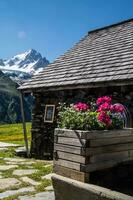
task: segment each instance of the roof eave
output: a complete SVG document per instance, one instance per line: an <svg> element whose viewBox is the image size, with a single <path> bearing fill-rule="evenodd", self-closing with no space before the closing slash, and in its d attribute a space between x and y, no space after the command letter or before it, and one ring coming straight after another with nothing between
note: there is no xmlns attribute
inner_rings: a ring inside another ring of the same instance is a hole
<svg viewBox="0 0 133 200"><path fill-rule="evenodd" d="M107 81L101 82L91 83L72 85L65 85L59 86L47 87L41 86L43 87L27 88L22 88L18 89L23 93L26 93L41 92L55 91L75 89L92 88L104 87L119 86L129 85L133 85L133 79L129 79L131 80L121 80L117 81L119 80Z"/></svg>

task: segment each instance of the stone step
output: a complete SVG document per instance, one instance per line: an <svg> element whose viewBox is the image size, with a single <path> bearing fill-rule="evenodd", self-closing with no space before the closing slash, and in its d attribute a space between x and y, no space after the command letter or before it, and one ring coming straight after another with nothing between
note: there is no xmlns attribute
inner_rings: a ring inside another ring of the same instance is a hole
<svg viewBox="0 0 133 200"><path fill-rule="evenodd" d="M16 190L10 190L0 193L0 199L6 198L16 194L30 192L34 192L35 191L34 187L26 187Z"/></svg>
<svg viewBox="0 0 133 200"><path fill-rule="evenodd" d="M23 145L17 144L10 143L0 142L0 148L7 147L21 147Z"/></svg>
<svg viewBox="0 0 133 200"><path fill-rule="evenodd" d="M53 191L54 190L52 184L51 186L47 186L45 189L45 191Z"/></svg>
<svg viewBox="0 0 133 200"><path fill-rule="evenodd" d="M54 192L42 192L35 195L27 196L19 196L19 198L17 199L22 200L55 200Z"/></svg>
<svg viewBox="0 0 133 200"><path fill-rule="evenodd" d="M36 169L21 169L23 170L19 169L21 170L17 169L19 170L14 170L13 173L13 175L22 176L28 175L38 172L38 170Z"/></svg>
<svg viewBox="0 0 133 200"><path fill-rule="evenodd" d="M24 147L19 147L15 149L15 152L17 156L20 156L27 157L27 155L26 148Z"/></svg>
<svg viewBox="0 0 133 200"><path fill-rule="evenodd" d="M28 183L34 186L36 186L40 184L41 183L37 182L26 176L22 177L19 179L26 183Z"/></svg>
<svg viewBox="0 0 133 200"><path fill-rule="evenodd" d="M0 189L5 189L13 186L17 186L21 184L21 182L15 178L1 178L0 181Z"/></svg>
<svg viewBox="0 0 133 200"><path fill-rule="evenodd" d="M4 171L16 168L19 166L17 165L0 165L0 171Z"/></svg>
<svg viewBox="0 0 133 200"><path fill-rule="evenodd" d="M47 175L40 177L43 179L51 180L51 178L53 175L53 173L48 174Z"/></svg>

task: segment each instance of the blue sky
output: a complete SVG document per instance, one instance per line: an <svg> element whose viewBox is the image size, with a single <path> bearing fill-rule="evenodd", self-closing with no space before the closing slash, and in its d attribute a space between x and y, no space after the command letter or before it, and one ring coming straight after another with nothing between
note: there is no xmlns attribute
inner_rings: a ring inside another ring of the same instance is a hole
<svg viewBox="0 0 133 200"><path fill-rule="evenodd" d="M44 56L49 60L52 61L57 57L62 54L89 31L98 28L130 18L133 18L133 0L0 0L0 57L5 59L10 57L16 54L32 48L37 50Z"/></svg>

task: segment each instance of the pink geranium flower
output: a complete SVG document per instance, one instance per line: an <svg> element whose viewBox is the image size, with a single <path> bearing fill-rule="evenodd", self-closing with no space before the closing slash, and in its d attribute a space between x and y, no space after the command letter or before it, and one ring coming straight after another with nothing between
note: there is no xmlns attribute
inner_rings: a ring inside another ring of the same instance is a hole
<svg viewBox="0 0 133 200"><path fill-rule="evenodd" d="M111 104L112 100L112 98L108 96L105 96L98 98L96 102L98 106L99 105L105 103Z"/></svg>
<svg viewBox="0 0 133 200"><path fill-rule="evenodd" d="M103 123L107 126L110 126L112 122L109 115L107 115L107 113L103 111L101 112L100 112L98 116L98 120Z"/></svg>
<svg viewBox="0 0 133 200"><path fill-rule="evenodd" d="M115 112L119 113L117 112L122 113L124 110L124 106L117 104L113 105L112 104L110 108L111 110L111 111Z"/></svg>
<svg viewBox="0 0 133 200"><path fill-rule="evenodd" d="M106 102L102 104L101 104L98 109L97 111L99 112L104 111L110 111L110 104Z"/></svg>
<svg viewBox="0 0 133 200"><path fill-rule="evenodd" d="M74 104L73 108L78 111L85 111L89 109L89 106L85 103L79 102L76 104Z"/></svg>

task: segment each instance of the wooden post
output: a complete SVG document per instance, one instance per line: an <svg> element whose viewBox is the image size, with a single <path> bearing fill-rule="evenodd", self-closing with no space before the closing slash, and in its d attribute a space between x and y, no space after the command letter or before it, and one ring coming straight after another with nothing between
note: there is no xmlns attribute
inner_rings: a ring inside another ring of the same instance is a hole
<svg viewBox="0 0 133 200"><path fill-rule="evenodd" d="M24 106L24 101L23 94L24 93L20 92L20 95L21 109L22 120L23 126L23 132L24 136L25 144L27 155L28 158L30 154L28 146L28 140L27 135L26 124L25 119Z"/></svg>

